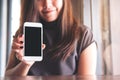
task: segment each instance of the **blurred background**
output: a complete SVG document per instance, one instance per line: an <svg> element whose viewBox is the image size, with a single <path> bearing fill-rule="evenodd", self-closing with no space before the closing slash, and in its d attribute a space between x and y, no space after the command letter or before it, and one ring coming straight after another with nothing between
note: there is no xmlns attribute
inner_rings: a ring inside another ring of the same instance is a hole
<svg viewBox="0 0 120 80"><path fill-rule="evenodd" d="M120 19L119 21L120 15L120 4L119 6L120 0L72 0L74 12L76 18L80 18L80 22L86 25L92 29L94 36L94 37L97 42L98 47L97 64L96 75L120 75L120 62L119 64L120 59L119 56L120 56L119 52L120 53L119 49L120 39L119 35L120 33L120 29L119 24L120 26ZM4 76L4 73L6 65L9 55L11 47L12 39L14 38L12 38L19 26L20 9L21 1L24 1L22 0L0 0L0 76Z"/></svg>

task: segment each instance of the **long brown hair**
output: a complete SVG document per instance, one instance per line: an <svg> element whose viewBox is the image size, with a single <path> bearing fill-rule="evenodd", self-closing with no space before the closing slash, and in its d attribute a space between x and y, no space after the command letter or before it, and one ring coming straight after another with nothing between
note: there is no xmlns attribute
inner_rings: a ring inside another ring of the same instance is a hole
<svg viewBox="0 0 120 80"><path fill-rule="evenodd" d="M60 57L63 59L61 60L66 60L71 54L75 48L75 43L76 41L79 37L79 29L80 25L78 21L78 20L75 19L73 15L71 0L63 0L64 3L63 8L61 11L58 22L58 24L61 28L61 39L58 43L58 44L54 46L54 47L49 50L50 51L52 51L52 53L58 53L53 56L54 57ZM39 13L36 9L35 2L35 0L22 0L21 9L20 24L20 26L17 32L16 31L16 36L21 35L19 34L23 34L23 26L24 22L28 21L31 22L40 22L40 18Z"/></svg>

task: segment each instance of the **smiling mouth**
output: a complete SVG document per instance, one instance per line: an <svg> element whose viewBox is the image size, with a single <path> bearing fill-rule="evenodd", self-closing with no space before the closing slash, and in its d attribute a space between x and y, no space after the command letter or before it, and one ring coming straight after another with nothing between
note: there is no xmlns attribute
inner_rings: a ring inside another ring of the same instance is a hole
<svg viewBox="0 0 120 80"><path fill-rule="evenodd" d="M42 12L44 13L42 14L47 14L52 13L56 10L47 10Z"/></svg>

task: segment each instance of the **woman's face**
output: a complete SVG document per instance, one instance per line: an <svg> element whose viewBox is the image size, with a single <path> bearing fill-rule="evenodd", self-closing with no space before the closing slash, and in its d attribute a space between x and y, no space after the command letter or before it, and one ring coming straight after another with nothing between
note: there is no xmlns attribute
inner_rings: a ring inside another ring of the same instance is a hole
<svg viewBox="0 0 120 80"><path fill-rule="evenodd" d="M37 5L40 15L42 19L48 22L55 21L58 17L63 6L63 0L37 0Z"/></svg>

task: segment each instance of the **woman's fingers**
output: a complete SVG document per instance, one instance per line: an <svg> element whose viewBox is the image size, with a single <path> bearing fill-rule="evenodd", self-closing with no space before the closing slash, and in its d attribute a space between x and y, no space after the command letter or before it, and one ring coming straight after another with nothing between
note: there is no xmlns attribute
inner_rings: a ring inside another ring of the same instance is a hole
<svg viewBox="0 0 120 80"><path fill-rule="evenodd" d="M13 40L14 41L20 43L18 42L23 41L24 37L23 35L19 35L18 37L14 37Z"/></svg>
<svg viewBox="0 0 120 80"><path fill-rule="evenodd" d="M12 47L12 51L16 54L14 54L18 60L22 61L23 53L23 35L21 35L13 39Z"/></svg>
<svg viewBox="0 0 120 80"><path fill-rule="evenodd" d="M22 49L23 48L23 44L17 43L18 42L13 42L12 45L12 49Z"/></svg>
<svg viewBox="0 0 120 80"><path fill-rule="evenodd" d="M12 48L13 49L23 49L23 36L19 35L21 36L17 36L19 37L13 39Z"/></svg>
<svg viewBox="0 0 120 80"><path fill-rule="evenodd" d="M44 44L42 44L42 49L45 49L46 45Z"/></svg>

